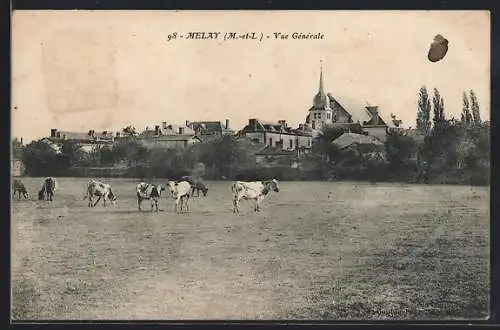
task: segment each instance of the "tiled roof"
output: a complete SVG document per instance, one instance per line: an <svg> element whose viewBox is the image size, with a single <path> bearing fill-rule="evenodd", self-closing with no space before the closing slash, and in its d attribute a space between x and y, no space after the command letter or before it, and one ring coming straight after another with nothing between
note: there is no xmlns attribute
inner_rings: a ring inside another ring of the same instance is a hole
<svg viewBox="0 0 500 330"><path fill-rule="evenodd" d="M257 119L255 129L248 124L244 127L242 131L253 132L267 132L298 135L311 135L312 129L304 127L301 131L300 129L295 129L291 127L282 125L283 124L259 120Z"/></svg>
<svg viewBox="0 0 500 330"><path fill-rule="evenodd" d="M179 128L183 128L184 132L184 134L189 135L194 135L195 133L195 131L189 127L183 125L169 124L166 129L160 128L161 133L164 135L170 135L179 134Z"/></svg>
<svg viewBox="0 0 500 330"><path fill-rule="evenodd" d="M183 128L183 134L186 135L191 135L191 136L195 134L194 130L186 126L177 125L173 124L168 124L165 129L164 127L159 129L160 135L164 136L179 135L179 128ZM148 128L137 135L140 137L151 137L156 136L156 131L153 129Z"/></svg>
<svg viewBox="0 0 500 330"><path fill-rule="evenodd" d="M89 140L92 138L85 132L86 133L80 132L63 131L59 131L56 133L60 134L60 138L63 139L82 140Z"/></svg>
<svg viewBox="0 0 500 330"><path fill-rule="evenodd" d="M92 136L90 136L88 132L82 132L62 131L57 131L58 137L53 138L52 136L50 139L58 140L61 139L71 140L86 141L91 141L97 139L108 139L110 140L114 138L113 133L111 132L107 132L107 134L103 134L103 132L94 132Z"/></svg>
<svg viewBox="0 0 500 330"><path fill-rule="evenodd" d="M189 134L177 134L175 135L158 135L160 136L153 135L149 135L141 136L138 138L143 139L152 139L166 141L186 141L192 139L197 139L201 141L199 138L193 135Z"/></svg>
<svg viewBox="0 0 500 330"><path fill-rule="evenodd" d="M197 122L190 122L188 126L196 131L199 127L203 130L212 131L220 131L225 130L225 126L219 121L201 121Z"/></svg>
<svg viewBox="0 0 500 330"><path fill-rule="evenodd" d="M379 140L372 136L365 135L353 133L344 133L339 137L331 142L341 149L343 149L347 147L355 144L362 145L370 145L383 146L383 143Z"/></svg>

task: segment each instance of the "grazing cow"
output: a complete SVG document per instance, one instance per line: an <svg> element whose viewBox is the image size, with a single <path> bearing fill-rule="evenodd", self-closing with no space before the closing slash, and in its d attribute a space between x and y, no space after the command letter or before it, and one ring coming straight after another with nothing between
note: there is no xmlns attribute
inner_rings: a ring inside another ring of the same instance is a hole
<svg viewBox="0 0 500 330"><path fill-rule="evenodd" d="M89 180L86 186L86 194L83 199L88 198L88 207L95 207L103 197L103 203L106 207L106 200L108 200L114 205L117 198L112 191L111 186L108 184L94 180ZM94 195L98 197L97 201L93 205L92 203Z"/></svg>
<svg viewBox="0 0 500 330"><path fill-rule="evenodd" d="M200 180L197 180L192 187L192 191L191 195L194 196L195 189L197 192L197 197L201 196L199 195L201 189L203 196L206 196L208 191L208 187Z"/></svg>
<svg viewBox="0 0 500 330"><path fill-rule="evenodd" d="M192 188L191 184L187 181L182 181L178 182L172 181L168 181L167 185L168 185L172 196L175 200L175 212L180 213L183 208L184 203L188 212L189 210L189 204L188 204ZM180 204L180 210L179 207L179 202Z"/></svg>
<svg viewBox="0 0 500 330"><path fill-rule="evenodd" d="M206 186L201 178L194 178L189 176L185 176L181 178L181 180L189 182L191 184L192 188L191 196L195 197L194 196L194 192L196 191L197 193L197 197L201 196L199 195L201 189L203 196L206 196L208 191L208 187Z"/></svg>
<svg viewBox="0 0 500 330"><path fill-rule="evenodd" d="M21 193L25 199L27 199L29 198L29 194L25 186L22 181L18 179L14 179L13 184L13 196L14 198L17 191L20 200L21 196Z"/></svg>
<svg viewBox="0 0 500 330"><path fill-rule="evenodd" d="M151 202L151 211L153 211L153 207L156 206L156 212L158 212L158 205L161 194L166 188L159 184L158 185L149 183L141 182L136 187L138 206L139 211L141 211L141 204L143 200L149 199Z"/></svg>
<svg viewBox="0 0 500 330"><path fill-rule="evenodd" d="M232 185L232 191L234 192L233 207L233 213L239 212L239 203L241 199L249 200L253 199L255 202L254 211L260 211L260 204L267 195L272 190L279 193L278 181L275 179L268 181L257 181L251 182L235 181Z"/></svg>
<svg viewBox="0 0 500 330"><path fill-rule="evenodd" d="M46 201L53 201L53 197L55 192L57 189L57 182L55 178L51 177L46 177L42 182L42 187L40 191L38 193L38 200L43 200L46 196Z"/></svg>

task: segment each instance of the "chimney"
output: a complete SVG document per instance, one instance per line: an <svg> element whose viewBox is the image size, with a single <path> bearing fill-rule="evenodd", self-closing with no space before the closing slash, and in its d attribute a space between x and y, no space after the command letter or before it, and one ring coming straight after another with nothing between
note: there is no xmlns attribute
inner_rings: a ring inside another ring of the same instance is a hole
<svg viewBox="0 0 500 330"><path fill-rule="evenodd" d="M286 120L279 120L278 123L285 128L287 128L287 125Z"/></svg>
<svg viewBox="0 0 500 330"><path fill-rule="evenodd" d="M120 132L116 132L116 137L120 137Z"/></svg>
<svg viewBox="0 0 500 330"><path fill-rule="evenodd" d="M373 125L377 125L378 123L378 106L369 106L367 107L372 117L372 123Z"/></svg>
<svg viewBox="0 0 500 330"><path fill-rule="evenodd" d="M88 136L92 136L93 135L92 130L89 130L88 132Z"/></svg>
<svg viewBox="0 0 500 330"><path fill-rule="evenodd" d="M54 138L55 137L57 136L57 129L51 129L50 137Z"/></svg>
<svg viewBox="0 0 500 330"><path fill-rule="evenodd" d="M188 121L190 120L186 120L185 123L186 127L189 127L190 122Z"/></svg>
<svg viewBox="0 0 500 330"><path fill-rule="evenodd" d="M225 128L228 129L229 129L229 119L226 119L225 122Z"/></svg>
<svg viewBox="0 0 500 330"><path fill-rule="evenodd" d="M183 127L179 127L179 134L182 134L180 135L184 134L184 128Z"/></svg>
<svg viewBox="0 0 500 330"><path fill-rule="evenodd" d="M304 125L303 124L299 124L299 130L303 130L304 129Z"/></svg>
<svg viewBox="0 0 500 330"><path fill-rule="evenodd" d="M103 137L106 137L107 135L107 131L103 131L102 133Z"/></svg>
<svg viewBox="0 0 500 330"><path fill-rule="evenodd" d="M162 129L167 129L167 122L162 122Z"/></svg>
<svg viewBox="0 0 500 330"><path fill-rule="evenodd" d="M160 135L160 127L161 126L157 125L155 127L155 135Z"/></svg>
<svg viewBox="0 0 500 330"><path fill-rule="evenodd" d="M249 126L250 130L256 130L257 123L257 119L253 118L251 119L249 119Z"/></svg>
<svg viewBox="0 0 500 330"><path fill-rule="evenodd" d="M20 141L20 145L23 146L23 139L21 136Z"/></svg>
<svg viewBox="0 0 500 330"><path fill-rule="evenodd" d="M60 138L61 137L61 133L59 132L57 132L57 138Z"/></svg>

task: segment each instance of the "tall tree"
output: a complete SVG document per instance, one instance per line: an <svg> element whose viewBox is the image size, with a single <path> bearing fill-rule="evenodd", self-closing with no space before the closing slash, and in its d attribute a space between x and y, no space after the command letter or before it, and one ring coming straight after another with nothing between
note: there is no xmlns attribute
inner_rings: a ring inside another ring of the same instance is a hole
<svg viewBox="0 0 500 330"><path fill-rule="evenodd" d="M479 124L481 123L480 114L480 110L479 105L476 94L475 93L473 90L470 90L470 98L471 106L470 106L473 118L473 120L475 124Z"/></svg>
<svg viewBox="0 0 500 330"><path fill-rule="evenodd" d="M62 165L67 168L76 165L81 162L84 158L84 152L79 144L72 141L65 140L61 143L60 150L60 155L59 155Z"/></svg>
<svg viewBox="0 0 500 330"><path fill-rule="evenodd" d="M433 105L433 123L434 129L437 133L441 129L445 121L444 108L444 102L437 88L434 88L433 93L434 93L432 101Z"/></svg>
<svg viewBox="0 0 500 330"><path fill-rule="evenodd" d="M470 124L472 120L471 112L470 109L470 105L468 97L466 93L467 92L463 92L463 107L462 111L461 118L462 123L466 124Z"/></svg>
<svg viewBox="0 0 500 330"><path fill-rule="evenodd" d="M431 122L430 117L431 105L428 93L426 87L422 86L420 89L419 94L418 106L417 119L416 124L418 129L423 133L427 135L430 130Z"/></svg>
<svg viewBox="0 0 500 330"><path fill-rule="evenodd" d="M26 174L33 176L38 176L55 175L60 173L61 164L59 155L56 150L42 140L33 141L24 148L21 154L21 158L26 168Z"/></svg>

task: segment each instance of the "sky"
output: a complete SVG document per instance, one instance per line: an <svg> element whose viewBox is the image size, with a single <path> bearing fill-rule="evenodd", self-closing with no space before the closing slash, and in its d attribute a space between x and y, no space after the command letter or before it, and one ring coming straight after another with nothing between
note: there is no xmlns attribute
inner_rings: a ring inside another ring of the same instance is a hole
<svg viewBox="0 0 500 330"><path fill-rule="evenodd" d="M405 127L414 127L419 89L423 84L430 90L437 88L444 100L446 116L460 118L463 91L474 90L479 100L482 118L488 120L490 111L490 14L483 11L209 11L14 11L12 24L12 137L22 137L25 143L49 135L51 128L68 131L106 130L115 132L128 125L135 126L139 131L166 122L176 124L199 120L223 121L230 118L230 128L240 130L252 117L267 121L287 120L294 127L304 121L318 88L320 65L322 61L325 90L335 97L354 100L361 105L378 105L380 112L386 115L393 113L402 120ZM185 38L166 41L175 32L184 34L193 32L255 32L257 36L271 36L262 40L189 40ZM428 47L437 33L449 39L449 51L443 60L433 63L427 60ZM293 32L324 34L323 40L299 40L290 38ZM275 31L290 35L287 40L273 39Z"/></svg>

